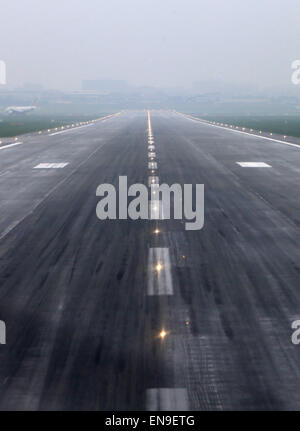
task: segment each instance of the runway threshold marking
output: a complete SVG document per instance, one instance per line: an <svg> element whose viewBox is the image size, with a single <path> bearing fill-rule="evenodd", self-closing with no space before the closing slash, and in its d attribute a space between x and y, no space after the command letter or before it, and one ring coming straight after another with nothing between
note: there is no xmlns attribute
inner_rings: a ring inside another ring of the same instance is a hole
<svg viewBox="0 0 300 431"><path fill-rule="evenodd" d="M188 411L189 407L187 389L185 388L151 388L147 390L146 397L146 405L147 411Z"/></svg>
<svg viewBox="0 0 300 431"><path fill-rule="evenodd" d="M242 167L259 168L271 168L272 166L264 162L235 162Z"/></svg>
<svg viewBox="0 0 300 431"><path fill-rule="evenodd" d="M68 162L63 162L65 163L41 163L35 166L34 169L58 169L63 168L69 164Z"/></svg>
<svg viewBox="0 0 300 431"><path fill-rule="evenodd" d="M9 148L23 144L23 142L16 142L14 143L2 146L0 146L0 150L6 149Z"/></svg>
<svg viewBox="0 0 300 431"><path fill-rule="evenodd" d="M149 248L148 261L148 288L147 292L149 296L158 295L173 295L173 287L171 271L171 264L169 252L169 248L153 247L155 248Z"/></svg>

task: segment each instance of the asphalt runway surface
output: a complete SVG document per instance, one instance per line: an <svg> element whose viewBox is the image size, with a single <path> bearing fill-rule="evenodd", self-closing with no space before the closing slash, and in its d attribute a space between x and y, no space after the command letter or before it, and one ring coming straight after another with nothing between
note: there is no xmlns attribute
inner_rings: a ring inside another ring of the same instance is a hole
<svg viewBox="0 0 300 431"><path fill-rule="evenodd" d="M0 150L0 319L6 323L6 344L0 345L0 410L300 410L300 346L292 343L292 322L300 318L300 256L299 249L300 207L300 148L211 126L173 112L151 111L150 121L153 139L149 139L147 111L127 111L84 127L57 134L48 133L27 135L18 139L21 144ZM99 220L96 216L97 186L104 183L117 185L119 176L128 176L128 184L147 183L150 175L158 176L160 184L205 184L205 220L203 230L187 231L182 220ZM156 170L149 170L148 144L154 145ZM238 162L266 163L269 167L242 167ZM155 272L157 263L161 263L160 275Z"/></svg>

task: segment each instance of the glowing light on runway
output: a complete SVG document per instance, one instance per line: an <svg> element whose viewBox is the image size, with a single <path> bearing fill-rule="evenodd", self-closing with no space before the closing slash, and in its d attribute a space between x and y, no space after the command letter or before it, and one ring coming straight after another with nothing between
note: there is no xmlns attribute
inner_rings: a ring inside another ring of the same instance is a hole
<svg viewBox="0 0 300 431"><path fill-rule="evenodd" d="M160 332L159 336L162 340L163 339L166 337L167 333L164 329Z"/></svg>
<svg viewBox="0 0 300 431"><path fill-rule="evenodd" d="M148 164L148 168L152 170L157 169L157 163L155 162L149 162Z"/></svg>
<svg viewBox="0 0 300 431"><path fill-rule="evenodd" d="M157 272L160 272L161 271L163 267L161 263L158 263L155 268Z"/></svg>
<svg viewBox="0 0 300 431"><path fill-rule="evenodd" d="M148 179L148 185L149 187L153 185L154 187L154 185L158 185L159 183L159 177L157 176L149 176Z"/></svg>

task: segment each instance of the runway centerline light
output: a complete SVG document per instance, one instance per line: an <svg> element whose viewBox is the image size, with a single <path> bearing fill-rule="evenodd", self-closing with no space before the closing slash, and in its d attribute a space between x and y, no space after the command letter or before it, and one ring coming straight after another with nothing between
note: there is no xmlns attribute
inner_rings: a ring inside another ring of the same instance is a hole
<svg viewBox="0 0 300 431"><path fill-rule="evenodd" d="M160 338L163 339L166 337L167 333L164 329L162 330L161 331L159 335Z"/></svg>
<svg viewBox="0 0 300 431"><path fill-rule="evenodd" d="M155 268L157 272L160 272L162 270L162 266L161 263L158 263Z"/></svg>

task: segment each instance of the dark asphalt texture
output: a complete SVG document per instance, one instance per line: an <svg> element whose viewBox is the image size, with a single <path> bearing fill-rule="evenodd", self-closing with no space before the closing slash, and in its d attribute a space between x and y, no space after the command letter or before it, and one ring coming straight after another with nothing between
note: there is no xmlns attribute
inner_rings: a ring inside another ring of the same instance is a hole
<svg viewBox="0 0 300 431"><path fill-rule="evenodd" d="M146 221L118 220L99 221L96 216L96 187L103 183L118 184L119 175L127 175L129 184L140 183L148 184L147 111L126 112L88 127L56 135L30 135L20 138L22 145L0 151L0 319L6 322L7 343L0 346L0 410L147 410L147 391L152 388L186 388L190 410L300 410L300 346L291 343L291 322L300 318L300 255L299 251L300 209L300 149L216 128L184 117L174 112L151 111L151 119L160 183L205 184L205 224L201 231L186 231L181 220ZM147 296L148 251L150 247L169 247L174 295ZM237 161L261 161L270 164L272 168L241 168ZM63 169L33 169L38 163L69 162ZM163 342L158 335L163 327L168 333ZM152 233L157 226L161 234Z"/></svg>

